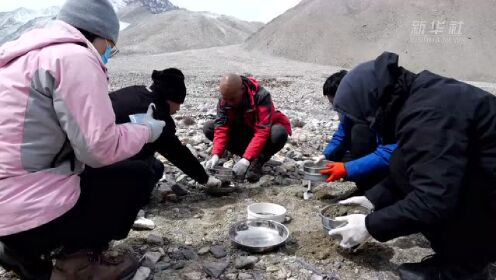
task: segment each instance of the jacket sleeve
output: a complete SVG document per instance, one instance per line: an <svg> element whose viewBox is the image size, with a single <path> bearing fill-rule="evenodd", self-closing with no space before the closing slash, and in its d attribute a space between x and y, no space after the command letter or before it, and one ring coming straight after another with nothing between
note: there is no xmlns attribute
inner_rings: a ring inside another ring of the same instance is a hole
<svg viewBox="0 0 496 280"><path fill-rule="evenodd" d="M395 144L391 144L387 145L379 145L376 150L372 153L368 155L358 159L351 161L345 163L345 167L347 172L347 179L353 181L363 178L363 177L374 173L383 171L388 170L391 157L392 153L396 149L397 145Z"/></svg>
<svg viewBox="0 0 496 280"><path fill-rule="evenodd" d="M374 206L374 210L377 211L393 204L404 197L397 191L396 185L395 187L394 182L390 176L388 176L382 181L366 192L365 195Z"/></svg>
<svg viewBox="0 0 496 280"><path fill-rule="evenodd" d="M222 99L219 99L217 107L217 116L215 121L214 136L212 154L221 157L225 150L227 146L229 139L229 129L230 131L229 124L228 113Z"/></svg>
<svg viewBox="0 0 496 280"><path fill-rule="evenodd" d="M272 118L274 107L269 93L265 93L256 103L257 108L256 117L257 119L255 124L254 135L252 139L248 145L243 156L246 159L250 161L257 158L261 153L265 146L268 139L269 139L272 125Z"/></svg>
<svg viewBox="0 0 496 280"><path fill-rule="evenodd" d="M386 207L367 216L366 225L369 232L374 238L382 242L398 237L420 232L428 229L453 217L459 203L467 162L466 156L468 141L464 125L453 116L446 112L440 112L435 109L417 109L408 113L398 121L398 146L402 153L407 167L407 174L412 190L405 198L390 206Z"/></svg>
<svg viewBox="0 0 496 280"><path fill-rule="evenodd" d="M166 158L174 165L190 177L201 184L205 184L208 180L208 176L203 167L197 159L186 146L183 145L177 137L176 135L168 135L163 132L159 139L153 144L157 146L157 151Z"/></svg>
<svg viewBox="0 0 496 280"><path fill-rule="evenodd" d="M340 157L341 151L343 151L346 140L349 136L350 135L346 135L347 129L346 130L347 123L347 119L345 118L340 122L338 127L327 146L326 147L323 153L327 160L336 160Z"/></svg>
<svg viewBox="0 0 496 280"><path fill-rule="evenodd" d="M58 59L54 62L54 74L57 84L53 93L53 100L54 108L61 126L65 131L77 157L80 161L94 168L105 166L128 158L138 153L147 142L151 133L146 126L130 124L116 125L115 118L108 92L108 83L106 74L96 56L87 49L75 44L73 53Z"/></svg>

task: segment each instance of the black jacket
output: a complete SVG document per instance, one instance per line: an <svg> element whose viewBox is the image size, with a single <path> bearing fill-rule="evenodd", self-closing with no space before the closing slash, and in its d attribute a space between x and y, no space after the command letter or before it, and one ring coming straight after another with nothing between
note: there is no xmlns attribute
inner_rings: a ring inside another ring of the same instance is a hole
<svg viewBox="0 0 496 280"><path fill-rule="evenodd" d="M166 127L156 142L145 145L143 149L134 158L144 158L152 156L157 152L166 158L186 174L201 184L205 184L208 180L208 176L200 163L187 147L182 144L176 135L176 126L174 121L170 114L169 107L165 100L162 100L157 93L151 92L144 86L133 86L124 88L111 93L110 96L113 108L116 115L116 121L118 124L130 122L129 115L146 112L150 103L155 103L156 109L154 117L166 122Z"/></svg>
<svg viewBox="0 0 496 280"><path fill-rule="evenodd" d="M363 120L383 133L393 132L391 138L398 143L398 153L402 155L400 166L391 166L391 177L369 191L366 195L376 207L376 211L366 217L366 226L371 235L379 241L386 241L397 237L420 232L431 238L435 251L438 244L444 243L462 252L470 253L474 256L494 258L496 254L496 97L476 87L426 71L414 75L397 66L398 55L385 53L373 63L372 76L364 79L374 81L375 88L365 91L349 91L340 93L351 95L340 99L336 97L336 107L348 113L349 108L366 108L357 116L368 116ZM406 173L406 182L397 181L398 172Z"/></svg>

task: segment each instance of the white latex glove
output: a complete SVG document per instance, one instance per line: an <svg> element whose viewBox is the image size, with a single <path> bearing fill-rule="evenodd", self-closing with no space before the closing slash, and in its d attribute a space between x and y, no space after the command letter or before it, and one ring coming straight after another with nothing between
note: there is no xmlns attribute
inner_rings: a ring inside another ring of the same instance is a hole
<svg viewBox="0 0 496 280"><path fill-rule="evenodd" d="M326 159L324 155L319 155L321 156L313 157L312 159L313 163L317 165L318 164L319 164Z"/></svg>
<svg viewBox="0 0 496 280"><path fill-rule="evenodd" d="M146 114L140 114L130 115L129 117L132 123L149 126L150 132L150 136L148 142L148 143L152 143L156 141L160 136L162 133L165 126L166 125L164 121L154 119L153 115L154 107L155 109L155 104L151 103L149 106Z"/></svg>
<svg viewBox="0 0 496 280"><path fill-rule="evenodd" d="M346 205L358 205L366 208L370 210L374 210L375 207L374 206L365 196L356 196L338 202L339 204Z"/></svg>
<svg viewBox="0 0 496 280"><path fill-rule="evenodd" d="M213 176L210 176L208 179L207 183L204 185L208 188L216 188L221 187L222 183L221 181Z"/></svg>
<svg viewBox="0 0 496 280"><path fill-rule="evenodd" d="M239 176L245 175L245 174L247 170L250 165L250 161L244 158L243 158L237 162L233 167L233 170L236 175Z"/></svg>
<svg viewBox="0 0 496 280"><path fill-rule="evenodd" d="M205 164L205 168L207 169L211 169L215 167L218 164L219 160L219 156L217 155L213 155Z"/></svg>
<svg viewBox="0 0 496 280"><path fill-rule="evenodd" d="M365 221L366 215L360 214L347 215L349 216L339 217L335 218L336 221L343 221L348 223L343 226L329 231L329 235L334 236L341 236L340 246L346 249L352 248L364 242L372 236L369 233L366 228Z"/></svg>

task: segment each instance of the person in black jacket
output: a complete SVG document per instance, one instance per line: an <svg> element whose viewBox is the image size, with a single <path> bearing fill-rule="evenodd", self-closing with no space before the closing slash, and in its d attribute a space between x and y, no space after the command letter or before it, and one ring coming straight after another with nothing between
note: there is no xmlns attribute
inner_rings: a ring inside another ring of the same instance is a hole
<svg viewBox="0 0 496 280"><path fill-rule="evenodd" d="M358 122L366 124L379 133L387 143L397 143L398 147L393 154L390 165L390 175L363 196L353 197L339 203L346 204L359 204L374 210L370 215L351 215L338 218L348 223L344 226L328 233L342 237L341 247L353 247L372 237L381 242L416 233L422 233L430 242L435 254L425 259L420 263L404 264L399 267L400 277L404 279L488 279L488 265L496 259L496 97L476 87L426 71L416 74L398 66L398 55L391 53L384 53L375 60L359 65L344 78L335 97L335 108Z"/></svg>
<svg viewBox="0 0 496 280"><path fill-rule="evenodd" d="M176 126L172 116L180 110L180 106L184 102L186 95L186 90L183 73L179 70L174 68L170 68L162 71L153 71L152 76L153 83L150 87L142 86L130 86L110 93L110 97L115 114L117 124L130 122L130 115L145 113L150 104L155 104L155 110L154 115L157 119L165 121L166 126L157 141L153 143L145 145L143 149L135 156L131 159L149 159L150 167L154 171L156 182L163 176L164 167L162 163L154 158L155 152L158 152L187 175L201 184L206 185L208 188L221 186L221 181L212 176L208 176L205 170L198 160L187 147L182 144L176 135Z"/></svg>

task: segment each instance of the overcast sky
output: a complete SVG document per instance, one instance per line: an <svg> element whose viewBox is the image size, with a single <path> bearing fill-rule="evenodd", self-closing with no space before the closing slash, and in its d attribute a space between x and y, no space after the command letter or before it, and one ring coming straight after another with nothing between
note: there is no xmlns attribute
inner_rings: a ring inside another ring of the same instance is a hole
<svg viewBox="0 0 496 280"><path fill-rule="evenodd" d="M301 1L299 0L207 0L171 0L172 3L180 7L195 11L210 11L215 13L229 15L245 20L267 22L276 17L295 5ZM62 5L65 0L0 0L0 11L9 11L20 7L24 7L34 9L38 9L53 6Z"/></svg>

